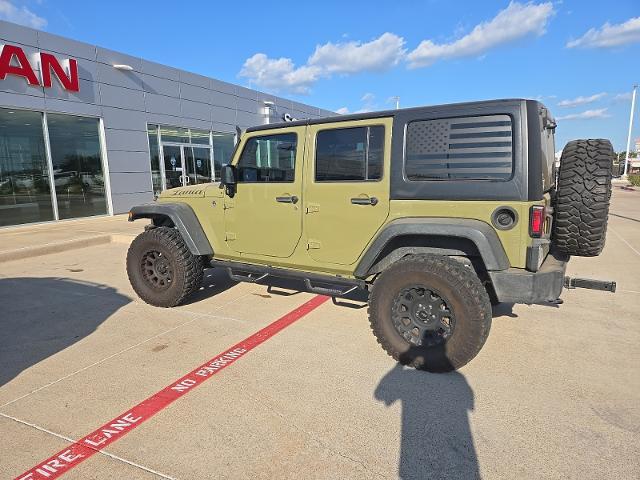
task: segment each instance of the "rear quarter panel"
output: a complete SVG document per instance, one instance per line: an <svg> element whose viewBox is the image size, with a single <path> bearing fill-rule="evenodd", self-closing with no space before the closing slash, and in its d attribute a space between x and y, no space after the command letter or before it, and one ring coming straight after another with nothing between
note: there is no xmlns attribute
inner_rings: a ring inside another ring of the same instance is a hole
<svg viewBox="0 0 640 480"><path fill-rule="evenodd" d="M509 202L493 201L451 201L429 200L392 200L390 204L390 214L387 223L397 219L408 217L439 217L473 219L483 221L494 228L502 244L511 266L517 268L524 268L526 261L526 248L532 243L528 233L529 209L532 204L536 204L541 202L519 202L513 201ZM509 230L500 230L493 227L491 219L492 214L497 208L506 206L511 207L517 212L518 220L515 226Z"/></svg>

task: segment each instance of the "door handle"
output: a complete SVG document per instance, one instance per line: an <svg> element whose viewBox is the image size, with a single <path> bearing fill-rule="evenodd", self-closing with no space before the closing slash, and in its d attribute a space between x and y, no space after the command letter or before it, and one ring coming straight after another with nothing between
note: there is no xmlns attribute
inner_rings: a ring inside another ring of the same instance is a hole
<svg viewBox="0 0 640 480"><path fill-rule="evenodd" d="M356 198L351 198L351 203L357 205L370 205L375 206L378 202L378 201L377 197L365 197L367 198L359 197L354 197Z"/></svg>
<svg viewBox="0 0 640 480"><path fill-rule="evenodd" d="M293 195L294 196L280 196L276 197L276 201L280 203L287 203L296 204L299 200L297 196Z"/></svg>

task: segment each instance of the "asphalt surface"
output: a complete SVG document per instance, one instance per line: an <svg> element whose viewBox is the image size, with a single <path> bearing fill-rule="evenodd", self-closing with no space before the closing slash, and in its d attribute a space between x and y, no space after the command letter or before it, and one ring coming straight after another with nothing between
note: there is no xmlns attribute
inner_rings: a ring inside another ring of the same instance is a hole
<svg viewBox="0 0 640 480"><path fill-rule="evenodd" d="M374 478L591 478L640 479L640 326L640 191L614 191L607 245L600 258L572 258L568 274L618 281L617 294L585 290L565 291L562 307L503 305L496 308L491 334L479 356L456 374L436 375L398 367L378 346L369 328L364 307L325 302L112 444L64 474L62 478L261 478L369 479ZM186 305L173 309L157 309L139 301L129 285L124 268L126 244L113 243L0 264L0 433L0 478L14 478L175 381L188 372L311 299L313 295L247 284L232 284L217 270L207 270L206 286Z"/></svg>

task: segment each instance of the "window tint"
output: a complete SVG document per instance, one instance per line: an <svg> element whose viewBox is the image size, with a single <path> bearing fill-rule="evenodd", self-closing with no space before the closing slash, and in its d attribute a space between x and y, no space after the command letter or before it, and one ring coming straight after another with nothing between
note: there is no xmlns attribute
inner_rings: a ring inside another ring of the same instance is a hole
<svg viewBox="0 0 640 480"><path fill-rule="evenodd" d="M372 180L378 180L382 177L384 153L384 127L379 126L369 128L368 151L368 174L367 179Z"/></svg>
<svg viewBox="0 0 640 480"><path fill-rule="evenodd" d="M248 183L257 182L293 182L295 177L295 159L297 144L297 137L295 133L254 137L248 140L237 165L238 177L238 182Z"/></svg>
<svg viewBox="0 0 640 480"><path fill-rule="evenodd" d="M315 181L354 181L379 180L382 176L382 172L384 149L384 126L374 126L326 130L318 132L316 142Z"/></svg>
<svg viewBox="0 0 640 480"><path fill-rule="evenodd" d="M405 174L409 180L507 180L511 178L513 168L512 139L512 125L509 115L493 115L486 116L455 118L420 121L415 121L408 124L406 138Z"/></svg>

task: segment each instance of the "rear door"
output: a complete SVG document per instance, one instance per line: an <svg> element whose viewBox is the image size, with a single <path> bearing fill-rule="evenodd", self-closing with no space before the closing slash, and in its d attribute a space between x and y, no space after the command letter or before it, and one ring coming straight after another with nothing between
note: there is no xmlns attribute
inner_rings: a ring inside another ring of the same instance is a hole
<svg viewBox="0 0 640 480"><path fill-rule="evenodd" d="M384 223L389 213L389 168L392 118L346 122L340 123L340 127L319 124L308 126L305 168L304 226L308 253L316 262L349 265L354 264L366 246Z"/></svg>

